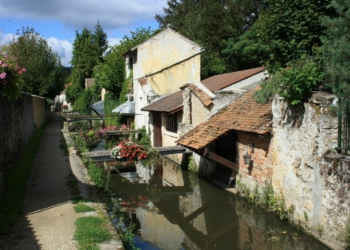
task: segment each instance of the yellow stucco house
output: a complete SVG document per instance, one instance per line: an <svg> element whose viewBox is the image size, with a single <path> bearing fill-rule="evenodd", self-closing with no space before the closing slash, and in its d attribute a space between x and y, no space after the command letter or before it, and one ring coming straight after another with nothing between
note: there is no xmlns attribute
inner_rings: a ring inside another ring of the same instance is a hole
<svg viewBox="0 0 350 250"><path fill-rule="evenodd" d="M133 100L135 104L135 128L138 129L145 126L147 130L151 132L152 146L163 146L163 141L169 140L173 143L178 137L176 128L170 125L175 125L182 120L182 112L173 114L170 110L164 110L151 112L141 110L157 98L161 98L176 92L182 85L200 81L200 74L201 68L200 63L201 55L203 48L194 42L181 35L170 28L166 28L149 39L126 52L124 55L126 62L126 74L128 78L132 71L133 77ZM170 126L163 126L168 123ZM181 94L179 98L183 99Z"/></svg>

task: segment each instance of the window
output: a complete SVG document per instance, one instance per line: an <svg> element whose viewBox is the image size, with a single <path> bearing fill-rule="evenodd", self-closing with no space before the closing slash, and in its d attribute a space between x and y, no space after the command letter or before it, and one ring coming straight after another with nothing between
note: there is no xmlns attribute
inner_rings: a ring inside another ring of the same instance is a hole
<svg viewBox="0 0 350 250"><path fill-rule="evenodd" d="M177 113L174 114L166 113L166 126L165 126L167 131L175 133L177 133L178 122L177 121Z"/></svg>
<svg viewBox="0 0 350 250"><path fill-rule="evenodd" d="M128 59L128 69L132 70L133 68L133 56L130 56Z"/></svg>

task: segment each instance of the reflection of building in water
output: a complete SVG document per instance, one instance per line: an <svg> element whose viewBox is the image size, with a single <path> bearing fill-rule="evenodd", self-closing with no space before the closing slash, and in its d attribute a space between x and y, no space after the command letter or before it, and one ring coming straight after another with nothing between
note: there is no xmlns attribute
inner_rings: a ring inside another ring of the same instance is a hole
<svg viewBox="0 0 350 250"><path fill-rule="evenodd" d="M136 215L141 225L141 237L146 241L152 242L152 244L162 249L177 250L182 248L182 243L187 235L184 232L179 226L168 221L168 219L164 217L164 215L156 213L140 208L136 210Z"/></svg>
<svg viewBox="0 0 350 250"><path fill-rule="evenodd" d="M141 161L139 161L135 164L136 166L136 172L139 178L141 178L141 182L144 183L149 183L152 178L154 174L154 167L150 166L144 166Z"/></svg>
<svg viewBox="0 0 350 250"><path fill-rule="evenodd" d="M185 186L183 172L181 168L176 164L167 159L163 158L163 186L178 186L176 187Z"/></svg>
<svg viewBox="0 0 350 250"><path fill-rule="evenodd" d="M199 179L197 175L188 175L181 171L180 166L173 162L165 159L163 170L163 184L167 185L172 184L174 191L183 185L184 187L191 186L189 191L180 193L176 196L162 196L162 202L155 204L168 220L176 224L188 235L183 243L187 249L196 249L192 246L196 246L202 249L227 249L227 246L232 246L232 249L236 249L235 245L238 243L238 221L236 213L235 202L229 200L229 193L214 187L210 184Z"/></svg>

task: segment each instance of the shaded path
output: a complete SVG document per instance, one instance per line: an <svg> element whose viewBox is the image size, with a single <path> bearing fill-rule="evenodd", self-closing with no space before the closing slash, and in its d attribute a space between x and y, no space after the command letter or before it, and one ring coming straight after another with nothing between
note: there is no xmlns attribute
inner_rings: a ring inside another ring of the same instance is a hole
<svg viewBox="0 0 350 250"><path fill-rule="evenodd" d="M47 126L42 138L27 185L26 193L24 203L24 214L10 235L0 239L0 250L32 250L36 249L59 250L72 250L76 249L76 243L72 240L75 229L75 221L78 216L75 212L70 201L71 197L71 192L66 184L67 178L71 171L68 156L64 156L64 152L60 147L60 141L63 136L61 129L62 120L58 117L53 115L53 121Z"/></svg>

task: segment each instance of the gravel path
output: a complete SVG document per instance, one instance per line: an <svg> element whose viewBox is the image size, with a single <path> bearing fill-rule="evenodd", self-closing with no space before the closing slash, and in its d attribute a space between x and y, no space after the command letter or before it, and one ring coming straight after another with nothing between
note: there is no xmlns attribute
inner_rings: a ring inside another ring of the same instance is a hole
<svg viewBox="0 0 350 250"><path fill-rule="evenodd" d="M24 203L24 213L18 224L14 229L11 234L6 237L0 239L0 250L32 250L36 249L59 250L73 250L77 249L73 236L75 229L75 221L78 216L75 212L70 201L71 197L71 193L66 183L68 177L71 172L68 156L64 156L64 152L60 147L60 141L63 136L61 129L62 120L55 115L53 121L46 127L40 145L32 170L31 175L28 181Z"/></svg>

